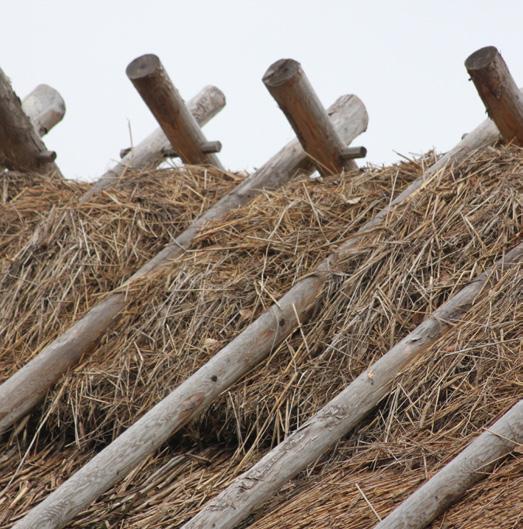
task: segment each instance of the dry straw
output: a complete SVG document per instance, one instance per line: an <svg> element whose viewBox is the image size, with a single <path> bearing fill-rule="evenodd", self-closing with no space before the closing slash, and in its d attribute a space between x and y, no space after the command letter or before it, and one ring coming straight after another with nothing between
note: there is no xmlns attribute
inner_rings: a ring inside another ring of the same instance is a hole
<svg viewBox="0 0 523 529"><path fill-rule="evenodd" d="M260 366L219 399L206 414L180 432L166 448L148 460L76 519L72 527L175 527L195 514L200 506L267 450L310 416L452 294L519 242L522 230L523 152L515 147L486 149L461 165L440 172L404 206L395 209L348 257L347 273L336 277L321 297L319 309ZM314 183L300 178L281 191L266 193L207 229L192 250L153 277L132 287L138 291L125 313L82 365L62 378L38 410L5 439L0 468L0 528L6 528L202 364L377 211L433 161L427 158ZM523 380L521 334L523 282L520 267L500 275L498 283L467 317L431 349L425 361L403 373L389 398L360 429L256 514L256 527L368 527L387 512L520 397ZM62 222L54 227L56 243L26 256L23 270L7 270L0 283L2 329L0 333L0 376L5 380L108 290L127 287L120 282L187 225L190 220L238 181L193 169L132 175L125 183L81 206L59 205ZM458 504L448 515L454 526L484 527L521 493L520 462L515 457L472 491L470 505ZM506 522L495 523L500 527L514 527L518 509L511 510Z"/></svg>

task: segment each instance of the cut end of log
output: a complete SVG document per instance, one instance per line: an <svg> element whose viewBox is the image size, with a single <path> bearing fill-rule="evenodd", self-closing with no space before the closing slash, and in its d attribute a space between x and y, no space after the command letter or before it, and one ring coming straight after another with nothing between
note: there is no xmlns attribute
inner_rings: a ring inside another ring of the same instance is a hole
<svg viewBox="0 0 523 529"><path fill-rule="evenodd" d="M157 55L153 54L145 54L133 60L126 68L126 73L129 79L132 80L145 78L153 74L162 69L161 61Z"/></svg>
<svg viewBox="0 0 523 529"><path fill-rule="evenodd" d="M466 59L465 64L467 71L472 71L481 70L488 67L500 54L497 48L493 46L489 46L481 48L473 53Z"/></svg>
<svg viewBox="0 0 523 529"><path fill-rule="evenodd" d="M301 72L301 64L293 59L280 59L270 66L265 73L262 79L264 84L268 87L278 87L290 81Z"/></svg>
<svg viewBox="0 0 523 529"><path fill-rule="evenodd" d="M367 154L367 149L363 146L358 146L356 147L347 147L342 151L341 156L343 160L350 160L358 158L365 158Z"/></svg>
<svg viewBox="0 0 523 529"><path fill-rule="evenodd" d="M55 151L47 150L43 150L45 151L40 152L37 157L39 162L42 164L53 163L56 159L57 155Z"/></svg>
<svg viewBox="0 0 523 529"><path fill-rule="evenodd" d="M196 97L200 96L200 94L209 94L206 96L216 102L217 107L221 108L225 107L226 103L226 97L224 93L217 87L213 85L206 85L200 92Z"/></svg>

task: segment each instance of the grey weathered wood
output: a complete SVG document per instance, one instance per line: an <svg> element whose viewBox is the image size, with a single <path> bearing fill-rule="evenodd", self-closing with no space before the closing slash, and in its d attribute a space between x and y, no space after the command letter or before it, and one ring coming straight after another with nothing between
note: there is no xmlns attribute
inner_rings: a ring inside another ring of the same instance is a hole
<svg viewBox="0 0 523 529"><path fill-rule="evenodd" d="M276 493L288 481L316 460L345 435L355 428L360 421L366 417L390 391L397 375L425 353L432 344L464 316L482 290L499 271L520 262L523 255L523 242L496 264L494 269L482 274L440 307L427 319L367 369L308 421L267 454L250 469L234 480L224 491L208 502L196 516L184 525L182 529L232 529L264 502Z"/></svg>
<svg viewBox="0 0 523 529"><path fill-rule="evenodd" d="M195 165L208 165L223 169L222 165L214 154L204 152L202 147L207 141L203 133L163 67L158 57L152 54L148 54L137 58L129 64L126 71L127 75L155 117L174 149L184 163Z"/></svg>
<svg viewBox="0 0 523 529"><path fill-rule="evenodd" d="M206 143L202 144L201 148L202 152L207 153L217 153L221 151L222 145L220 141L207 141ZM171 147L162 149L162 155L167 158L176 158L180 155L174 151ZM120 150L120 157L123 158L131 151L131 148L125 148Z"/></svg>
<svg viewBox="0 0 523 529"><path fill-rule="evenodd" d="M41 154L47 150L39 135L35 130L28 116L24 113L20 100L12 89L11 84L4 72L0 68L0 166L24 172L33 171L41 173L53 172L61 174L54 162L49 162L46 158L42 159Z"/></svg>
<svg viewBox="0 0 523 529"><path fill-rule="evenodd" d="M523 400L520 400L492 426L488 428L455 458L409 497L398 507L377 525L374 529L421 529L427 526L453 503L463 496L472 485L485 477L499 461L513 451L516 446L523 444ZM513 508L519 508L515 504Z"/></svg>
<svg viewBox="0 0 523 529"><path fill-rule="evenodd" d="M349 159L362 158L366 157L367 153L367 149L365 147L361 146L359 147L347 147L342 151L341 156L345 159Z"/></svg>
<svg viewBox="0 0 523 529"><path fill-rule="evenodd" d="M354 169L358 167L351 159L343 155L346 146L334 128L322 104L299 63L292 59L281 59L270 66L263 77L263 82L282 110L293 128L304 150L310 157L319 171L323 175L340 173L345 169Z"/></svg>
<svg viewBox="0 0 523 529"><path fill-rule="evenodd" d="M465 62L466 68L487 110L489 116L496 124L501 134L506 141L515 141L518 145L523 145L523 97L499 51L493 45L479 49L469 56Z"/></svg>
<svg viewBox="0 0 523 529"><path fill-rule="evenodd" d="M43 398L48 390L65 371L76 364L80 358L95 342L111 324L113 320L121 311L125 305L125 295L116 293L94 307L68 330L49 344L26 365L0 386L0 433L26 414ZM210 220L221 218L229 211L247 203L264 189L274 189L286 183L301 170L312 169L305 154L298 141L294 140L287 145L258 170L198 218L170 244L144 265L128 281L132 281L157 269L184 253L190 246L193 240ZM336 101L331 110L332 118L345 141L349 142L366 129L368 119L364 104L355 96L343 96Z"/></svg>
<svg viewBox="0 0 523 529"><path fill-rule="evenodd" d="M366 232L374 229L386 216L391 209L422 189L425 183L451 163L460 163L478 149L496 141L500 137L494 124L487 119L402 193L327 259L313 272L297 283L276 303L198 370L84 466L16 525L14 529L28 529L32 527L43 529L56 529L62 527L93 500L124 476L141 461L159 447L187 422L193 419L222 393L263 359L301 323L306 321L328 281L341 270L340 264L359 244ZM156 261L157 266L182 253L191 236L189 231L188 239L179 238L180 247L170 245ZM221 200L228 201L237 195L236 201L260 187L259 180L252 187L252 180L241 185L234 193ZM289 149L296 164L308 160L296 141L282 151ZM270 164L270 168L282 170L283 161L279 154ZM75 334L74 327L61 340L74 342ZM110 297L111 303L123 303L123 298ZM154 267L150 262L137 276ZM266 184L275 187L277 182L264 180Z"/></svg>
<svg viewBox="0 0 523 529"><path fill-rule="evenodd" d="M98 193L114 184L129 170L145 169L157 167L165 158L163 153L165 149L173 149L162 128L158 128L136 146L126 152L121 161L104 173L81 198L80 202L86 202ZM210 85L205 87L187 103L187 107L200 127L202 127L224 108L226 101L224 94L219 88Z"/></svg>
<svg viewBox="0 0 523 529"><path fill-rule="evenodd" d="M53 127L63 119L66 109L65 103L59 92L50 86L45 84L40 84L29 94L22 100L22 109L29 118L34 128L39 135L43 136L49 132Z"/></svg>

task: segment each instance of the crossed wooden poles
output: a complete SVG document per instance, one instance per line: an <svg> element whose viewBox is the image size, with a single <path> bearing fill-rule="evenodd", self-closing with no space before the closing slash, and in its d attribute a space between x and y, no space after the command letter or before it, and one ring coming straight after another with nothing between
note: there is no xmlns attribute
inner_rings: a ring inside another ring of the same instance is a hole
<svg viewBox="0 0 523 529"><path fill-rule="evenodd" d="M391 210L423 191L423 183L449 164L460 163L472 153L503 138L520 144L523 139L523 108L520 94L496 48L483 48L467 59L466 66L492 118L483 122L358 231L358 238L350 237L309 275L297 283L276 303L205 364L24 517L14 527L18 529L63 527L66 523L203 410L227 388L266 357L282 340L309 317L326 285L336 273L345 272L345 258L366 233L378 226ZM453 323L465 315L476 298L485 294L500 272L520 265L523 255L523 242L456 294L364 372L297 431L289 436L209 503L184 528L234 528L284 484L358 424L387 395L398 372L419 358ZM326 113L298 63L286 59L272 65L262 79L288 118L299 140L290 143L243 183L198 218L179 237L133 275L129 282L167 265L189 247L206 222L222 217L226 212L248 202L263 189L281 187L299 170L310 170L314 165L323 175L355 167L353 157L362 154L362 149L350 150L346 145L367 127L367 115L362 102L354 96L342 96ZM481 476L495 458L503 457L523 440L523 406L520 402L475 442L379 525L379 527L424 527ZM61 374L74 365L89 346L95 342L129 301L116 292L100 303L0 387L0 429L4 431L29 412ZM158 121L173 150L185 162L221 166L216 156L217 145L207 141L182 102L157 57L148 55L131 62L127 73ZM107 176L102 187L111 184L117 177ZM423 507L424 516L415 515Z"/></svg>

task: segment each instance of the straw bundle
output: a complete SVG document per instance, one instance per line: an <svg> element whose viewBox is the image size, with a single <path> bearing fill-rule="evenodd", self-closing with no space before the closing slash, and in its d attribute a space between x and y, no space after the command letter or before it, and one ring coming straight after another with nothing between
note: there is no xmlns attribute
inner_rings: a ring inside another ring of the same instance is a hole
<svg viewBox="0 0 523 529"><path fill-rule="evenodd" d="M379 228L363 240L348 262L350 272L338 278L324 294L319 311L271 355L267 362L235 386L200 419L175 437L173 444L149 460L77 518L73 527L175 527L192 516L206 499L213 496L268 448L307 418L449 296L518 241L523 223L521 209L523 152L515 147L486 150L461 166L441 172L405 206L394 211ZM315 183L298 179L282 191L267 193L206 230L193 250L151 279L136 286L138 297L89 358L55 387L40 410L40 419L21 424L6 442L14 450L2 468L5 501L0 503L0 528L7 527L75 469L184 379L368 218L420 172L424 160ZM298 479L258 515L258 527L303 526L331 527L336 520L351 527L366 527L377 519L354 483L364 490L383 490L383 497L371 496L380 517L462 447L471 436L514 403L522 387L521 309L517 302L523 293L520 268L504 275L490 297L476 306L470 317L433 348L426 362L406 371L384 406L332 455L313 469L313 481ZM22 310L9 303L2 315L14 323L2 336L0 355L2 377L14 371L105 290L118 287L125 276L180 228L163 221L145 237L130 212L139 194L137 185L132 199L121 189L74 211L78 216L85 207L81 232L93 241L106 223L98 221L117 195L119 205L105 219L122 216L101 239L118 241L88 255L96 273L85 270L85 254L54 270L44 256L32 255L30 273L39 278L60 303L45 303L37 282L14 279L27 305ZM200 202L187 199L176 218L181 224L194 214ZM495 498L514 498L505 478L490 480L501 493ZM156 183L154 201L166 197L160 182ZM67 256L65 241L56 258ZM501 471L518 472L513 462Z"/></svg>
<svg viewBox="0 0 523 529"><path fill-rule="evenodd" d="M4 172L0 177L0 271L7 265L20 247L30 235L39 221L48 214L53 207L59 207L80 194L86 189L86 184L58 179L53 175L30 175L12 172Z"/></svg>

